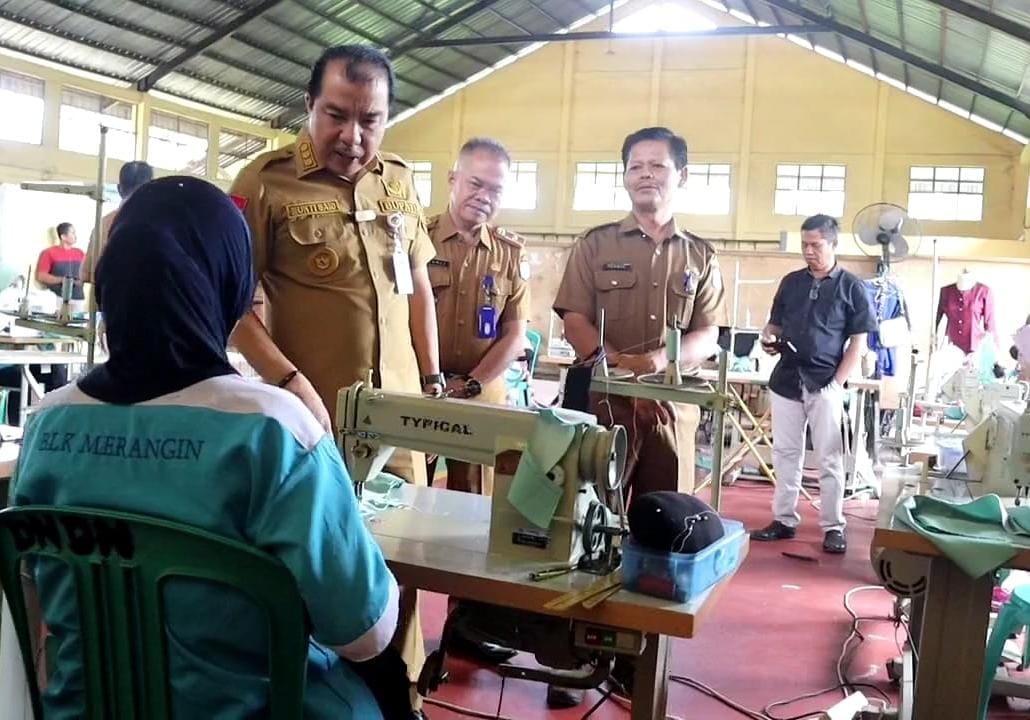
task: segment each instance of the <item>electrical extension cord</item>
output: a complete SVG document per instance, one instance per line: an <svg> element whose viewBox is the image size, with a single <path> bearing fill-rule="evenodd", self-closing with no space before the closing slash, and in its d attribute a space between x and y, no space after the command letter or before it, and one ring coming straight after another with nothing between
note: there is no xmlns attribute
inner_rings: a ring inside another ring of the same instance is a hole
<svg viewBox="0 0 1030 720"><path fill-rule="evenodd" d="M893 708L885 709L872 706L868 706L856 716L855 720L899 720L899 711Z"/></svg>

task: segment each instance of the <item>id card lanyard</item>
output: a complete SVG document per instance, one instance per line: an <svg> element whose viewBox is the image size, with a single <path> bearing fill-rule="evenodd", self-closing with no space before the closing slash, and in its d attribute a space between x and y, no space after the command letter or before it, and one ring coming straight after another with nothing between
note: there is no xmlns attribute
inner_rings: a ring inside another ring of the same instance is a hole
<svg viewBox="0 0 1030 720"><path fill-rule="evenodd" d="M484 277L482 285L484 298L483 304L479 308L477 312L477 338L482 339L494 339L497 335L497 309L494 303L495 293L495 284L492 274Z"/></svg>
<svg viewBox="0 0 1030 720"><path fill-rule="evenodd" d="M412 295L414 290L409 257L403 246L404 236L404 219L402 213L393 213L387 216L387 225L394 242L392 254L393 267L397 293L403 295Z"/></svg>

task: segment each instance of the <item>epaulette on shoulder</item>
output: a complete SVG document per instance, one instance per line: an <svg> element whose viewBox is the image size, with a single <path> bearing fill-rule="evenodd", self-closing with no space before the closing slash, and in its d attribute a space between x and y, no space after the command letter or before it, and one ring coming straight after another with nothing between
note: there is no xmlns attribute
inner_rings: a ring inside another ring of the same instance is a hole
<svg viewBox="0 0 1030 720"><path fill-rule="evenodd" d="M689 232L684 232L684 233L692 243L696 243L705 249L709 255L716 253L716 249L712 242L706 239Z"/></svg>
<svg viewBox="0 0 1030 720"><path fill-rule="evenodd" d="M621 221L612 222L606 223L592 227L580 233L576 239L576 243L588 240L592 236L601 231L607 230L611 228L617 228L621 225Z"/></svg>
<svg viewBox="0 0 1030 720"><path fill-rule="evenodd" d="M522 236L515 232L502 227L492 227L492 235L499 240L519 248L525 247L525 240Z"/></svg>
<svg viewBox="0 0 1030 720"><path fill-rule="evenodd" d="M269 165L279 161L291 159L294 155L296 144L291 144L277 149L264 152L259 155L251 162L249 166L258 171L262 170Z"/></svg>
<svg viewBox="0 0 1030 720"><path fill-rule="evenodd" d="M383 161L410 169L411 167L410 163L398 155L393 153L385 152L381 152L380 155Z"/></svg>
<svg viewBox="0 0 1030 720"><path fill-rule="evenodd" d="M441 216L442 215L439 214L428 217L426 221L426 227L428 232L431 233L435 229L439 222Z"/></svg>

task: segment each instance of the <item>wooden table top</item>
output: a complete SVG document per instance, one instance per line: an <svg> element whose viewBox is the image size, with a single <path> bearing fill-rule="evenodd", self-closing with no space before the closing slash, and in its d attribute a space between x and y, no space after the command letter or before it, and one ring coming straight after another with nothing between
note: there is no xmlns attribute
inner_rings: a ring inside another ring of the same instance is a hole
<svg viewBox="0 0 1030 720"><path fill-rule="evenodd" d="M682 604L623 590L591 611L577 606L565 612L553 612L542 608L546 603L570 591L586 589L597 577L579 572L540 582L530 581L528 573L554 564L517 561L487 553L491 502L489 497L438 489L405 485L401 498L412 507L387 510L372 520L370 526L400 584L512 608L588 621L613 627L688 638L693 636L699 625L728 585L728 578L699 596ZM746 539L741 564L746 557L748 548Z"/></svg>

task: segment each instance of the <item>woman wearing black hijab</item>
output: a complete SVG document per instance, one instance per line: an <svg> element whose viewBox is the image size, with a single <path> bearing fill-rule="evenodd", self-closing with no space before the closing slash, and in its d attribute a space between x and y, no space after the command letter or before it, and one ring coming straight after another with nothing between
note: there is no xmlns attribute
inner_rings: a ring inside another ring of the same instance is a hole
<svg viewBox="0 0 1030 720"><path fill-rule="evenodd" d="M106 322L110 360L80 380L44 397L27 430L13 495L15 505L74 505L132 512L188 524L256 546L281 559L296 577L312 624L304 718L367 719L383 717L367 686L341 658L363 662L379 655L391 640L397 617L397 585L361 518L348 475L332 440L295 396L284 391L239 377L226 360L226 339L250 303L253 290L249 235L243 218L221 190L198 179L173 176L142 186L120 210L97 270L96 294ZM262 675L267 653L264 617L244 597L208 583L179 581L167 589L168 639L176 718L239 718L260 716L267 699ZM36 577L44 618L57 644L56 663L44 697L48 719L82 717L82 671L72 580L59 566L39 564Z"/></svg>

